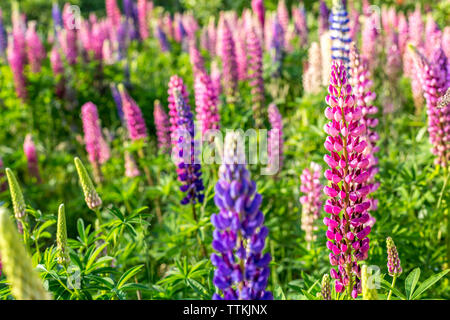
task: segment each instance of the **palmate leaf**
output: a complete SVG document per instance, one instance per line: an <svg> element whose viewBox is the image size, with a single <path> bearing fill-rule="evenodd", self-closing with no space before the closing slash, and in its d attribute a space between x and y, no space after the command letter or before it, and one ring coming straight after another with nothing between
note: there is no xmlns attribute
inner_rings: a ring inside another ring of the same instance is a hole
<svg viewBox="0 0 450 320"><path fill-rule="evenodd" d="M443 271L428 278L428 279L421 283L421 285L416 289L412 295L411 299L414 300L418 299L420 295L421 295L433 285L437 282L443 277L450 271L450 269L448 269Z"/></svg>
<svg viewBox="0 0 450 320"><path fill-rule="evenodd" d="M418 281L420 277L420 272L421 274L420 268L415 268L414 270L410 272L405 281L405 286L406 296L409 301L411 298L412 293L413 293Z"/></svg>

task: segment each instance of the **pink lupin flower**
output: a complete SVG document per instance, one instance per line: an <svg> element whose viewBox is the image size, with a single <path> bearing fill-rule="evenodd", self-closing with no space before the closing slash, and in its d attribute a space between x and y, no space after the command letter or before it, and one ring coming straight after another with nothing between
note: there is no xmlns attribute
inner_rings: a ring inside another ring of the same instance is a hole
<svg viewBox="0 0 450 320"><path fill-rule="evenodd" d="M424 44L424 26L421 13L420 7L419 3L416 7L415 11L409 15L408 20L408 29L410 42L415 46L418 47L422 47Z"/></svg>
<svg viewBox="0 0 450 320"><path fill-rule="evenodd" d="M320 92L322 88L322 64L320 48L318 42L312 42L310 47L308 51L308 58L309 64L303 76L303 86L305 93L316 94Z"/></svg>
<svg viewBox="0 0 450 320"><path fill-rule="evenodd" d="M74 65L77 61L78 51L77 38L77 31L78 23L77 21L78 17L75 17L72 11L70 4L66 3L63 9L63 13L62 14L64 29L59 35L61 46L66 57L67 61L70 65Z"/></svg>
<svg viewBox="0 0 450 320"><path fill-rule="evenodd" d="M442 40L442 48L444 51L448 59L450 59L450 26L446 26L443 31Z"/></svg>
<svg viewBox="0 0 450 320"><path fill-rule="evenodd" d="M126 151L124 156L125 162L125 176L129 178L134 178L140 175L141 174L134 158L130 152Z"/></svg>
<svg viewBox="0 0 450 320"><path fill-rule="evenodd" d="M329 93L326 98L327 107L325 111L325 117L331 121L325 125L324 129L328 136L324 144L326 149L331 153L325 155L324 159L330 169L326 170L324 175L330 183L324 187L324 192L328 197L323 209L331 216L324 218L324 223L328 228L326 235L328 239L327 248L331 251L329 257L332 266L338 266L338 270L332 269L330 275L335 281L336 292L341 292L346 288L348 297L356 298L361 289L359 261L367 259L369 247L369 240L370 226L365 226L370 217L367 211L371 205L366 196L371 189L363 184L370 178L367 169L369 161L363 153L368 144L362 137L366 130L365 125L360 123L362 112L360 107L355 103L356 99L352 92L352 86L348 84L346 68L341 61L333 61L330 79Z"/></svg>
<svg viewBox="0 0 450 320"><path fill-rule="evenodd" d="M178 117L176 105L175 91L179 91L187 105L189 101L189 95L182 79L178 75L173 75L170 79L168 86L168 104L169 110L170 126L171 142L173 146L176 146L178 142L177 137L178 139L177 133L178 125Z"/></svg>
<svg viewBox="0 0 450 320"><path fill-rule="evenodd" d="M370 65L370 70L374 70L377 64L378 58L378 39L379 33L377 30L377 20L378 14L373 12L370 16L366 16L364 22L362 32L362 37L365 41L362 41L361 49L361 53L364 57L366 59L371 62Z"/></svg>
<svg viewBox="0 0 450 320"><path fill-rule="evenodd" d="M398 36L396 32L392 32L389 39L387 40L386 65L385 71L391 84L396 85L396 82L400 75L402 66L401 52L399 47L398 40Z"/></svg>
<svg viewBox="0 0 450 320"><path fill-rule="evenodd" d="M400 12L398 16L398 45L402 56L404 54L409 35L408 27L408 23L403 12Z"/></svg>
<svg viewBox="0 0 450 320"><path fill-rule="evenodd" d="M378 119L374 115L378 113L378 108L371 103L376 99L376 94L370 90L373 83L371 77L367 61L362 57L360 55L356 47L355 43L352 43L350 51L350 71L352 76L349 82L352 86L354 92L354 96L356 100L356 104L360 109L362 113L360 124L364 124L366 131L360 136L368 143L363 153L363 154L369 162L368 166L366 168L366 172L368 172L368 177L366 181L363 185L368 186L371 193L378 189L379 183L375 182L375 176L378 171L378 160L375 155L379 150L377 143L379 139L379 135L375 129L378 124ZM371 206L369 210L376 210L377 206L377 200L370 198Z"/></svg>
<svg viewBox="0 0 450 320"><path fill-rule="evenodd" d="M292 14L296 33L297 33L300 39L300 44L303 48L308 42L308 30L307 23L306 14L305 10L303 6L298 6L300 7L292 7ZM289 44L288 38L289 28L286 30L285 41L286 46L290 45Z"/></svg>
<svg viewBox="0 0 450 320"><path fill-rule="evenodd" d="M247 60L246 41L243 23L241 22L239 27L237 27L234 33L234 39L236 46L236 56L237 70L238 80L245 80L247 77Z"/></svg>
<svg viewBox="0 0 450 320"><path fill-rule="evenodd" d="M36 73L41 70L41 65L42 61L45 57L45 50L41 40L35 29L36 25L36 21L31 21L33 22L29 22L28 27L26 34L27 57L31 68L31 72Z"/></svg>
<svg viewBox="0 0 450 320"><path fill-rule="evenodd" d="M200 125L201 133L203 137L209 129L215 130L219 129L220 118L217 106L218 106L218 98L212 84L211 78L209 76L205 71L204 73L200 73L195 76L195 82L194 86L197 117L196 118Z"/></svg>
<svg viewBox="0 0 450 320"><path fill-rule="evenodd" d="M227 97L228 101L233 101L236 94L238 82L237 66L235 45L229 25L224 15L222 13L219 20L218 35L218 42L219 44L218 53L221 58L222 62L222 70L223 88Z"/></svg>
<svg viewBox="0 0 450 320"><path fill-rule="evenodd" d="M350 17L349 26L350 30L349 32L349 36L351 39L355 39L357 36L360 30L361 26L359 20L360 16L358 10L357 10L354 8L353 7L350 13Z"/></svg>
<svg viewBox="0 0 450 320"><path fill-rule="evenodd" d="M53 47L50 53L50 62L53 73L55 76L57 80L57 82L55 90L57 96L62 99L64 96L65 89L64 72L64 68L60 53L60 51L57 46L53 46Z"/></svg>
<svg viewBox="0 0 450 320"><path fill-rule="evenodd" d="M119 28L121 17L121 13L118 6L117 5L116 0L105 0L105 4L107 17L110 22L111 26L115 29Z"/></svg>
<svg viewBox="0 0 450 320"><path fill-rule="evenodd" d="M81 110L81 114L83 125L84 139L85 145L89 160L93 167L97 168L95 174L98 179L98 169L100 164L104 162L105 157L101 154L105 147L102 147L102 143L104 143L100 125L97 108L96 105L91 102L87 102L82 106Z"/></svg>
<svg viewBox="0 0 450 320"><path fill-rule="evenodd" d="M221 80L221 76L222 74L217 62L217 60L213 60L211 64L211 77L212 85L214 89L216 96L220 96L221 92L222 94Z"/></svg>
<svg viewBox="0 0 450 320"><path fill-rule="evenodd" d="M13 72L13 77L15 88L16 93L18 97L24 101L27 97L26 83L26 79L24 73L24 66L25 62L22 55L20 50L14 40L13 38L8 41L7 54L7 58L10 66Z"/></svg>
<svg viewBox="0 0 450 320"><path fill-rule="evenodd" d="M137 3L138 19L139 27L139 31L140 35L143 40L147 39L149 37L148 22L148 10L149 8L147 0L138 0Z"/></svg>
<svg viewBox="0 0 450 320"><path fill-rule="evenodd" d="M438 107L440 99L446 92L450 85L447 79L447 69L448 61L441 47L437 48L433 55L431 63L417 48L413 47L415 51L415 69L419 76L420 81L422 85L424 94L427 104L428 126L428 131L433 153L437 157L434 162L445 168L449 166L450 160L450 104L445 105Z"/></svg>
<svg viewBox="0 0 450 320"><path fill-rule="evenodd" d="M38 159L36 151L36 147L32 138L32 134L27 134L23 145L24 152L27 160L28 170L29 174L36 179L37 183L41 183L41 179L39 171L38 163Z"/></svg>
<svg viewBox="0 0 450 320"><path fill-rule="evenodd" d="M280 0L279 2L278 0L277 13L278 20L283 30L283 34L285 34L288 28L290 19L288 10L286 4L284 0Z"/></svg>
<svg viewBox="0 0 450 320"><path fill-rule="evenodd" d="M251 26L247 32L247 37L246 42L249 59L248 62L248 74L249 84L251 88L253 116L257 127L261 127L263 123L263 111L265 99L265 94L263 74L263 58L262 47L260 39L256 33L255 27Z"/></svg>
<svg viewBox="0 0 450 320"><path fill-rule="evenodd" d="M196 74L201 73L205 72L204 61L203 57L199 51L196 44L195 40L192 40L191 42L190 40L189 51L190 60L193 70L194 77Z"/></svg>
<svg viewBox="0 0 450 320"><path fill-rule="evenodd" d="M137 104L131 96L127 92L123 84L119 84L118 87L120 94L122 102L122 108L127 125L128 134L130 139L134 141L136 140L145 139L148 137L147 129L143 115L141 110Z"/></svg>
<svg viewBox="0 0 450 320"><path fill-rule="evenodd" d="M253 11L256 15L258 19L259 24L259 28L262 32L264 30L265 18L265 10L264 1L262 0L252 0L251 2L251 6Z"/></svg>
<svg viewBox="0 0 450 320"><path fill-rule="evenodd" d="M167 153L170 149L170 126L168 117L163 108L159 100L155 100L154 105L154 119L156 130L157 137L158 141L158 149L163 153Z"/></svg>
<svg viewBox="0 0 450 320"><path fill-rule="evenodd" d="M268 142L268 166L270 171L276 175L280 172L283 165L284 140L283 139L283 130L282 117L278 109L274 103L271 103L268 108L268 113L269 121L271 125L271 130L269 131Z"/></svg>
<svg viewBox="0 0 450 320"><path fill-rule="evenodd" d="M306 242L310 243L316 240L314 233L318 228L315 223L320 217L321 208L323 203L321 199L323 186L320 182L320 177L322 174L322 167L312 161L309 168L305 168L302 173L300 178L301 182L300 190L303 194L299 200L302 205L301 227L304 232L305 230L305 238Z"/></svg>
<svg viewBox="0 0 450 320"><path fill-rule="evenodd" d="M442 33L442 32L437 24L433 18L431 12L427 14L427 22L425 28L425 37L427 41L425 43L425 51L427 58L431 58L437 48L441 47Z"/></svg>

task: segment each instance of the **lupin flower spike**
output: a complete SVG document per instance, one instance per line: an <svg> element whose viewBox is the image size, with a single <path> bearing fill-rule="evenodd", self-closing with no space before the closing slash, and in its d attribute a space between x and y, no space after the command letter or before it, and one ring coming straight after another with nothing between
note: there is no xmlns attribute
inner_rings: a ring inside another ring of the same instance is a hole
<svg viewBox="0 0 450 320"><path fill-rule="evenodd" d="M277 15L274 15L272 23L272 35L270 43L270 51L275 68L273 75L275 77L279 77L281 72L282 67L282 63L284 52L284 43L285 31L282 26Z"/></svg>
<svg viewBox="0 0 450 320"><path fill-rule="evenodd" d="M321 166L313 162L312 162L309 168L305 168L300 176L301 184L300 190L303 194L300 198L300 202L302 206L301 228L305 231L305 239L307 243L313 242L316 238L313 231L317 230L315 223L320 216L320 212L323 204L321 200L322 191L323 187L319 179L322 174L322 170Z"/></svg>
<svg viewBox="0 0 450 320"><path fill-rule="evenodd" d="M12 170L8 168L5 169L8 181L11 197L12 202L16 219L21 220L25 217L26 211L26 206L22 191L18 181L15 176Z"/></svg>
<svg viewBox="0 0 450 320"><path fill-rule="evenodd" d="M27 134L25 138L25 139L23 147L25 155L27 159L28 170L30 175L36 178L37 182L40 183L41 181L38 164L38 159L36 151L36 147L33 141L32 136L31 134Z"/></svg>
<svg viewBox="0 0 450 320"><path fill-rule="evenodd" d="M177 90L181 93L186 104L189 104L189 95L183 81L183 79L176 75L173 75L170 79L168 86L168 104L169 110L170 124L171 142L173 146L176 146L178 137L175 136L177 130L179 125L176 105L176 101L174 92Z"/></svg>
<svg viewBox="0 0 450 320"><path fill-rule="evenodd" d="M377 291L374 285L373 281L371 281L371 274L369 274L369 270L368 266L364 264L361 268L361 284L362 288L363 300L378 300L378 296Z"/></svg>
<svg viewBox="0 0 450 320"><path fill-rule="evenodd" d="M4 57L7 47L8 44L6 43L8 42L7 33L4 25L3 18L2 10L0 8L0 57Z"/></svg>
<svg viewBox="0 0 450 320"><path fill-rule="evenodd" d="M259 27L262 32L264 30L265 18L265 10L264 1L262 0L252 0L251 3L252 10L256 13L259 23L260 27Z"/></svg>
<svg viewBox="0 0 450 320"><path fill-rule="evenodd" d="M331 217L324 217L324 223L328 228L326 234L328 239L327 248L331 251L329 257L332 266L338 266L338 271L332 269L330 273L335 282L335 288L337 292L342 292L346 288L348 297L356 298L361 291L359 261L368 259L369 241L368 235L372 228L365 225L371 217L367 211L370 207L370 201L366 200L366 196L370 191L370 187L365 184L370 175L367 169L369 161L363 153L368 143L361 138L365 131L365 125L359 123L362 115L361 109L355 102L355 98L352 92L352 86L348 84L346 68L341 61L333 61L330 80L329 93L326 98L326 103L330 106L325 109L325 117L331 121L324 126L325 131L328 135L324 144L330 155L326 154L323 158L330 168L325 171L325 177L330 181L330 185L324 187L324 192L329 198L323 208Z"/></svg>
<svg viewBox="0 0 450 320"><path fill-rule="evenodd" d="M140 175L140 172L138 167L132 155L132 154L127 151L125 153L125 176L131 178L132 178L136 177Z"/></svg>
<svg viewBox="0 0 450 320"><path fill-rule="evenodd" d="M256 190L256 183L250 179L250 175L246 168L243 149L243 143L236 132L228 132L225 138L224 151L224 158L219 170L219 179L216 185L214 201L220 212L211 216L211 221L215 229L213 236L212 246L216 252L211 255L212 264L216 267L213 280L214 285L223 295L215 293L212 299L239 300L268 300L273 299L271 291L265 291L270 273L269 265L271 258L269 253L262 254L268 232L268 228L264 226L264 216L260 209L262 197Z"/></svg>
<svg viewBox="0 0 450 320"><path fill-rule="evenodd" d="M236 54L235 43L233 39L231 30L227 20L224 15L221 15L219 22L218 33L218 40L219 44L218 53L222 60L222 70L223 88L229 102L233 102L237 91L238 79L237 67Z"/></svg>
<svg viewBox="0 0 450 320"><path fill-rule="evenodd" d="M56 237L58 254L57 255L58 263L67 267L70 263L70 259L68 251L67 240L67 230L66 223L65 208L64 204L61 204L58 209L57 233Z"/></svg>
<svg viewBox="0 0 450 320"><path fill-rule="evenodd" d="M41 40L39 36L36 31L36 21L32 21L28 23L28 28L26 32L26 37L27 55L28 61L30 65L31 72L36 73L40 72L41 68L42 61L45 57L46 52Z"/></svg>
<svg viewBox="0 0 450 320"><path fill-rule="evenodd" d="M348 13L344 5L341 0L333 0L333 5L330 17L330 28L332 44L332 60L341 60L345 65L348 69L349 57L349 45L351 41L349 34L350 29L349 26L349 20Z"/></svg>
<svg viewBox="0 0 450 320"><path fill-rule="evenodd" d="M327 6L325 2L326 1L321 0L319 6L319 34L320 36L327 32L329 28L329 19L330 11Z"/></svg>
<svg viewBox="0 0 450 320"><path fill-rule="evenodd" d="M131 140L135 140L144 139L148 137L147 129L143 115L141 110L135 101L131 97L127 92L123 84L119 84L118 89L120 93L122 102L122 108L127 124L128 133Z"/></svg>
<svg viewBox="0 0 450 320"><path fill-rule="evenodd" d="M80 183L84 194L86 204L90 209L94 211L99 209L102 205L102 201L98 194L88 173L86 169L80 159L77 156L74 161L78 174Z"/></svg>
<svg viewBox="0 0 450 320"><path fill-rule="evenodd" d="M394 242L390 236L386 239L388 258L388 264L387 262L388 271L389 275L393 277L397 277L401 275L402 271L401 262L399 258L397 249Z"/></svg>
<svg viewBox="0 0 450 320"><path fill-rule="evenodd" d="M268 166L273 174L277 174L280 172L283 165L284 139L283 141L283 128L282 117L277 107L274 103L271 103L268 108L268 113L269 121L271 125L271 129L268 136Z"/></svg>
<svg viewBox="0 0 450 320"><path fill-rule="evenodd" d="M162 153L166 153L170 151L170 126L168 117L161 104L159 100L154 100L154 118L158 143L158 147Z"/></svg>
<svg viewBox="0 0 450 320"><path fill-rule="evenodd" d="M5 207L0 207L0 248L2 263L2 268L6 275L7 280L11 288L11 294L18 300L50 300L51 296L44 288L41 280L36 272L33 268L31 259L28 255L25 248L15 227L10 220L8 211Z"/></svg>
<svg viewBox="0 0 450 320"><path fill-rule="evenodd" d="M321 295L323 300L331 300L331 290L330 281L330 277L328 274L324 274L321 285Z"/></svg>
<svg viewBox="0 0 450 320"><path fill-rule="evenodd" d="M304 73L303 80L303 86L306 93L315 94L319 93L322 88L322 65L320 47L317 42L312 42L310 47L308 51L308 58L309 64L307 69Z"/></svg>

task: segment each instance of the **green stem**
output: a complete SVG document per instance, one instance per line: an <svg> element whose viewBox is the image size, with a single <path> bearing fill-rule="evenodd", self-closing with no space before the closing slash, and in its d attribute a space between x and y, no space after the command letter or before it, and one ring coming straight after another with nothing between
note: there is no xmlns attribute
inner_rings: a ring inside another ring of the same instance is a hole
<svg viewBox="0 0 450 320"><path fill-rule="evenodd" d="M391 298L392 292L392 288L396 287L395 286L396 280L397 279L397 275L394 275L393 280L391 285L391 289L389 291L387 298L387 300L390 300Z"/></svg>

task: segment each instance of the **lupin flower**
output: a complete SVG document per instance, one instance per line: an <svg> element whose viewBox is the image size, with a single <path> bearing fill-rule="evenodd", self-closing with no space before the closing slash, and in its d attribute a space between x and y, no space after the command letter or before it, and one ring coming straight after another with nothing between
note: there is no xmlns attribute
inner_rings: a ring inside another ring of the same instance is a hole
<svg viewBox="0 0 450 320"><path fill-rule="evenodd" d="M349 36L349 20L348 13L344 5L341 0L333 0L333 5L332 10L330 16L330 28L332 44L331 51L332 49L332 60L341 60L345 65L348 69L349 57L349 47L351 40Z"/></svg>
<svg viewBox="0 0 450 320"><path fill-rule="evenodd" d="M331 217L324 217L324 223L328 228L326 234L328 239L327 248L331 251L329 257L332 266L338 266L338 270L331 269L330 275L335 281L335 288L337 292L342 292L346 286L348 297L356 298L361 291L359 261L367 259L369 247L369 238L367 237L371 230L371 226L365 226L370 217L367 211L371 205L366 199L366 195L370 192L370 187L365 184L370 175L367 169L369 161L364 155L364 151L368 144L362 137L366 130L365 125L360 123L362 112L360 107L355 103L356 99L352 93L352 86L348 84L346 68L341 61L334 61L331 72L329 92L325 100L329 106L325 111L325 117L331 121L324 126L325 131L328 135L324 144L326 149L331 153L323 158L330 168L325 171L325 176L331 183L324 187L324 192L329 198L323 208Z"/></svg>
<svg viewBox="0 0 450 320"><path fill-rule="evenodd" d="M7 55L8 61L13 73L13 77L15 89L17 96L24 101L27 97L26 83L26 79L24 73L25 60L24 60L22 52L23 48L21 48L17 43L15 37L13 33L13 38L9 42L7 50Z"/></svg>
<svg viewBox="0 0 450 320"><path fill-rule="evenodd" d="M62 15L57 1L53 1L52 8L52 16L53 24L55 31L56 32L63 27Z"/></svg>
<svg viewBox="0 0 450 320"><path fill-rule="evenodd" d="M450 26L446 26L443 31L442 39L442 43L443 49L447 57L447 59L450 59ZM450 71L447 72L450 73Z"/></svg>
<svg viewBox="0 0 450 320"><path fill-rule="evenodd" d="M119 90L118 89L116 84L110 83L111 94L115 103L118 115L121 121L124 121L124 115L122 105L122 101Z"/></svg>
<svg viewBox="0 0 450 320"><path fill-rule="evenodd" d="M260 30L264 31L265 17L265 10L264 1L262 0L252 0L251 2L251 6L253 11L256 15L258 19L260 27Z"/></svg>
<svg viewBox="0 0 450 320"><path fill-rule="evenodd" d="M119 8L118 8L116 0L105 0L105 4L107 17L110 22L113 28L118 28L120 24L121 14Z"/></svg>
<svg viewBox="0 0 450 320"><path fill-rule="evenodd" d="M121 96L123 113L126 120L129 137L132 140L146 139L148 137L147 128L141 110L135 101L130 97L122 83L117 86Z"/></svg>
<svg viewBox="0 0 450 320"><path fill-rule="evenodd" d="M22 191L19 183L17 179L11 169L7 168L5 169L11 196L11 200L13 205L14 213L16 220L20 220L24 219L26 212L26 206Z"/></svg>
<svg viewBox="0 0 450 320"><path fill-rule="evenodd" d="M190 41L189 50L190 61L192 66L194 77L198 75L199 73L203 73L207 71L205 71L204 61L203 57L197 47L197 46L194 39L193 41Z"/></svg>
<svg viewBox="0 0 450 320"><path fill-rule="evenodd" d="M312 42L310 47L308 51L308 59L309 63L307 68L303 75L303 87L306 93L315 94L319 93L322 88L322 64L320 48L318 42Z"/></svg>
<svg viewBox="0 0 450 320"><path fill-rule="evenodd" d="M410 42L414 45L418 47L422 47L424 44L424 24L422 18L422 16L419 3L417 4L414 12L409 15L408 20L408 26L409 36Z"/></svg>
<svg viewBox="0 0 450 320"><path fill-rule="evenodd" d="M330 278L328 274L324 274L321 285L321 295L323 300L331 300L331 293Z"/></svg>
<svg viewBox="0 0 450 320"><path fill-rule="evenodd" d="M445 168L450 164L450 126L448 125L450 118L450 105L439 107L439 100L445 93L450 84L447 80L447 72L446 70L448 63L447 59L441 47L435 51L431 63L414 47L415 53L415 60L416 72L421 82L424 94L427 104L428 126L428 132L430 137L430 141L433 147L432 150L433 154L437 156L434 163L439 164Z"/></svg>
<svg viewBox="0 0 450 320"><path fill-rule="evenodd" d="M248 74L249 84L251 88L253 116L256 127L262 127L263 123L263 111L265 99L265 94L263 74L263 58L262 45L254 27L252 25L247 32L247 37L246 42L248 54Z"/></svg>
<svg viewBox="0 0 450 320"><path fill-rule="evenodd" d="M29 174L36 179L39 184L41 181L40 173L39 172L38 159L36 151L36 147L32 138L32 134L27 134L23 145L23 149L27 160L28 170Z"/></svg>
<svg viewBox="0 0 450 320"><path fill-rule="evenodd" d="M188 104L189 102L189 95L185 86L182 79L179 76L175 75L170 78L168 86L168 102L169 112L170 126L171 142L174 147L177 145L178 138L176 134L179 124L176 104L175 91L178 90L183 97L185 103Z"/></svg>
<svg viewBox="0 0 450 320"><path fill-rule="evenodd" d="M69 64L74 65L77 61L78 52L77 35L77 26L79 17L74 16L70 4L66 3L63 9L62 17L63 19L64 31L59 34L60 40L61 45L66 57Z"/></svg>
<svg viewBox="0 0 450 320"><path fill-rule="evenodd" d="M2 268L6 275L7 281L11 288L11 294L18 300L50 300L51 296L44 288L41 279L34 269L31 258L26 251L24 246L16 229L10 220L9 214L6 208L0 206L0 249L2 262Z"/></svg>
<svg viewBox="0 0 450 320"><path fill-rule="evenodd" d="M326 32L328 31L329 27L329 19L330 11L327 6L325 2L326 1L321 0L319 6L319 17L318 24L319 24L318 28L319 32L319 36L321 36Z"/></svg>
<svg viewBox="0 0 450 320"><path fill-rule="evenodd" d="M280 76L281 72L282 62L283 58L284 42L284 30L279 22L279 19L277 15L274 15L272 23L272 37L270 43L270 52L272 57L272 61L275 66L275 70L273 76L276 77Z"/></svg>
<svg viewBox="0 0 450 320"><path fill-rule="evenodd" d="M400 12L398 18L398 43L401 54L403 57L405 50L409 35L408 30L408 23L405 16L402 12Z"/></svg>
<svg viewBox="0 0 450 320"><path fill-rule="evenodd" d="M350 29L349 33L349 37L352 39L356 39L360 30L361 27L359 19L360 19L360 15L358 11L354 7L350 13L349 26Z"/></svg>
<svg viewBox="0 0 450 320"><path fill-rule="evenodd" d="M64 204L61 204L58 209L57 233L56 235L57 249L57 259L58 263L67 267L69 265L70 261L67 242L67 230L66 223L65 208Z"/></svg>
<svg viewBox="0 0 450 320"><path fill-rule="evenodd" d="M95 211L99 209L102 205L102 201L98 194L88 173L86 169L80 159L77 156L74 161L77 171L79 178L80 183L84 194L86 204L91 210Z"/></svg>
<svg viewBox="0 0 450 320"><path fill-rule="evenodd" d="M398 34L393 31L387 44L386 65L385 71L391 84L396 85L396 82L400 75L402 66L401 52L399 46Z"/></svg>
<svg viewBox="0 0 450 320"><path fill-rule="evenodd" d="M138 0L137 3L138 18L139 30L140 35L143 40L147 39L149 35L148 26L148 19L147 21L148 13L148 4L147 0Z"/></svg>
<svg viewBox="0 0 450 320"><path fill-rule="evenodd" d="M235 29L234 38L236 46L236 56L237 70L238 80L246 80L247 76L247 59L246 36L241 21L241 26Z"/></svg>
<svg viewBox="0 0 450 320"><path fill-rule="evenodd" d="M140 175L140 172L138 167L136 163L134 158L130 152L126 151L124 156L125 160L125 176L131 178L132 178L136 177Z"/></svg>
<svg viewBox="0 0 450 320"><path fill-rule="evenodd" d="M277 8L276 15L281 26L283 30L283 36L287 31L290 19L288 10L286 4L284 0L279 0L278 3ZM284 47L284 42L283 45Z"/></svg>
<svg viewBox="0 0 450 320"><path fill-rule="evenodd" d="M29 23L26 35L27 54L29 65L30 63L31 72L36 73L41 71L41 65L42 61L45 57L46 52L41 40L35 29L36 27L36 23L37 22L33 21Z"/></svg>
<svg viewBox="0 0 450 320"><path fill-rule="evenodd" d="M300 39L300 44L303 48L308 42L308 34L307 19L305 9L303 5L302 5L297 8L295 7L292 8L292 14L296 33L297 33ZM288 45L287 36L286 34L285 39L285 44Z"/></svg>
<svg viewBox="0 0 450 320"><path fill-rule="evenodd" d="M274 103L271 103L268 108L268 115L269 121L271 125L271 129L268 135L268 165L269 169L272 173L276 174L280 172L283 165L283 153L284 149L283 130L282 117L278 109Z"/></svg>
<svg viewBox="0 0 450 320"><path fill-rule="evenodd" d="M211 79L212 83L216 96L220 96L221 92L222 94L221 78L222 74L218 64L217 61L218 60L215 60L211 62Z"/></svg>
<svg viewBox="0 0 450 320"><path fill-rule="evenodd" d="M8 44L8 40L6 31L3 20L3 14L1 8L0 11L0 57L4 57Z"/></svg>
<svg viewBox="0 0 450 320"><path fill-rule="evenodd" d="M246 168L242 144L237 133L229 131L225 138L223 161L219 170L219 179L216 185L214 201L220 212L211 216L211 221L214 228L212 247L217 252L211 255L212 264L216 267L213 280L214 285L222 294L215 293L212 298L216 300L220 299L229 300L268 300L273 299L271 291L265 291L270 273L269 265L271 258L269 253L262 254L268 232L268 228L264 226L264 216L260 209L262 198L256 190L256 183L251 180L249 172Z"/></svg>
<svg viewBox="0 0 450 320"><path fill-rule="evenodd" d="M300 178L301 180L301 185L300 190L304 195L299 198L300 202L302 205L301 228L305 233L305 239L307 243L315 242L316 237L313 232L317 230L315 223L320 217L322 206L321 196L323 187L319 180L322 173L322 167L312 161L310 168L305 168L302 173Z"/></svg>
<svg viewBox="0 0 450 320"><path fill-rule="evenodd" d="M55 91L57 96L62 99L64 96L65 90L64 69L63 63L61 57L60 51L58 47L54 46L51 51L50 56L50 62L52 70L53 73L58 81L56 84Z"/></svg>
<svg viewBox="0 0 450 320"><path fill-rule="evenodd" d="M219 44L218 53L221 58L222 62L222 73L223 87L228 100L228 101L232 101L237 92L238 78L237 67L236 54L235 43L232 36L231 30L227 21L223 14L221 16L219 21L218 34L218 42Z"/></svg>
<svg viewBox="0 0 450 320"><path fill-rule="evenodd" d="M168 117L163 108L159 100L155 100L154 105L154 119L156 130L157 137L158 141L158 149L163 153L167 153L170 149L170 126Z"/></svg>
<svg viewBox="0 0 450 320"><path fill-rule="evenodd" d="M362 57L360 55L356 47L355 43L352 42L350 54L350 64L352 77L349 82L353 89L356 104L362 113L360 123L364 125L367 130L360 136L368 143L363 153L369 163L365 170L369 175L364 185L370 187L370 193L374 192L378 188L379 184L374 181L374 177L379 170L378 167L378 160L375 155L379 150L377 143L379 139L379 135L375 129L378 124L378 119L374 115L378 112L378 108L372 104L377 95L370 90L372 83L371 77L367 61ZM376 210L377 206L377 200L373 199L370 199L371 205L370 210Z"/></svg>
<svg viewBox="0 0 450 320"><path fill-rule="evenodd" d="M377 29L377 25L378 13L375 12L368 16L365 17L362 32L362 37L365 41L362 41L361 49L361 53L367 61L370 61L369 67L372 71L376 66L378 55L377 51L378 49L377 45L379 42L377 39L379 35Z"/></svg>
<svg viewBox="0 0 450 320"><path fill-rule="evenodd" d="M371 281L371 275L369 274L369 270L370 270L368 266L364 264L361 268L361 281L363 300L378 300L378 296L376 288L374 286L373 281Z"/></svg>
<svg viewBox="0 0 450 320"><path fill-rule="evenodd" d="M397 249L393 240L390 236L386 240L387 247L388 261L387 266L389 275L393 277L397 277L401 275L402 271L401 262L398 255Z"/></svg>
<svg viewBox="0 0 450 320"><path fill-rule="evenodd" d="M159 22L156 26L155 31L156 35L155 35L159 42L160 48L162 52L166 52L170 51L170 45L167 39L167 37L160 25L159 26Z"/></svg>
<svg viewBox="0 0 450 320"><path fill-rule="evenodd" d="M215 130L219 129L220 120L220 116L218 110L218 98L214 89L211 79L207 73L203 72L196 75L194 87L196 108L197 115L196 119L199 123L202 136L203 137L208 130Z"/></svg>
<svg viewBox="0 0 450 320"><path fill-rule="evenodd" d="M175 158L177 169L178 178L182 183L180 190L186 193L186 196L181 200L181 204L185 205L190 203L194 204L198 202L202 204L204 197L202 192L204 189L202 178L201 166L198 162L195 147L193 114L191 112L190 107L185 101L182 94L178 89L174 89L173 92L175 100L175 105L177 113L178 122L178 126L174 136L177 142L175 150Z"/></svg>
<svg viewBox="0 0 450 320"><path fill-rule="evenodd" d="M332 43L329 30L320 36L320 52L322 69L321 71L322 81L322 85L325 86L329 83L329 79L328 75L330 74L331 70L332 54L331 50L332 46Z"/></svg>

